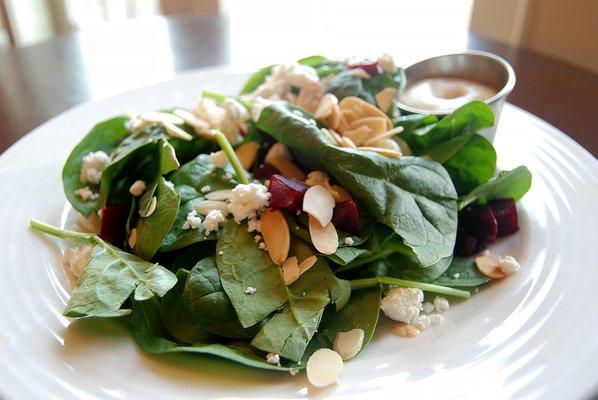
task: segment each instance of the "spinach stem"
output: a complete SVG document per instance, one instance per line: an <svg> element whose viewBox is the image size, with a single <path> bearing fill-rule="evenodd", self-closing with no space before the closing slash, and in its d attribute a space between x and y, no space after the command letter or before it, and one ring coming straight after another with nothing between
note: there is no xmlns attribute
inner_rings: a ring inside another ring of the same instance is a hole
<svg viewBox="0 0 598 400"><path fill-rule="evenodd" d="M247 178L245 169L242 166L235 152L227 138L222 132L218 130L214 130L213 133L216 140L219 145L225 153L235 172L237 176L238 181L244 184L248 184L249 182Z"/></svg>
<svg viewBox="0 0 598 400"><path fill-rule="evenodd" d="M38 231L58 237L71 240L83 242L95 242L96 235L88 233L85 233L68 230L63 230L53 226L37 220L31 218L30 222L30 226L34 229Z"/></svg>
<svg viewBox="0 0 598 400"><path fill-rule="evenodd" d="M380 284L394 285L404 287L418 288L424 291L451 296L465 298L470 298L470 292L468 291L451 288L449 287L419 282L406 280L384 276L376 276L378 277L350 280L352 290L374 286Z"/></svg>

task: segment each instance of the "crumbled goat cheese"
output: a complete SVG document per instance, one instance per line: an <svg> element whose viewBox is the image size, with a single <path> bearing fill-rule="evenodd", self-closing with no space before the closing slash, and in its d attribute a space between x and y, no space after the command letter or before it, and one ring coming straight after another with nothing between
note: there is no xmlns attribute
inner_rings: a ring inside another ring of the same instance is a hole
<svg viewBox="0 0 598 400"><path fill-rule="evenodd" d="M520 267L519 263L517 261L514 257L508 255L499 259L499 269L506 275L511 275L519 271Z"/></svg>
<svg viewBox="0 0 598 400"><path fill-rule="evenodd" d="M220 225L225 221L225 217L221 210L211 210L205 217L203 224L205 231L205 235L208 236L212 232L218 230Z"/></svg>
<svg viewBox="0 0 598 400"><path fill-rule="evenodd" d="M204 185L206 186L201 187L200 191L205 194L206 193L210 192L211 190L211 186L208 185Z"/></svg>
<svg viewBox="0 0 598 400"><path fill-rule="evenodd" d="M201 217L197 215L197 210L193 210L188 213L185 221L181 228L184 230L193 229L197 229L201 226L202 222Z"/></svg>
<svg viewBox="0 0 598 400"><path fill-rule="evenodd" d="M83 182L89 182L95 185L100 183L102 173L106 167L110 162L110 158L107 154L102 151L98 151L94 152L87 153L83 158L80 176L80 180Z"/></svg>
<svg viewBox="0 0 598 400"><path fill-rule="evenodd" d="M425 302L424 304L423 302L423 311L425 314L429 314L435 310L435 308L433 304L429 302Z"/></svg>
<svg viewBox="0 0 598 400"><path fill-rule="evenodd" d="M249 287L249 286L245 288L244 291L245 294L249 294L250 295L255 293L256 292L256 288L252 287Z"/></svg>
<svg viewBox="0 0 598 400"><path fill-rule="evenodd" d="M413 320L411 324L416 328L422 331L426 330L430 325L431 324L431 320L429 316L425 315L420 315Z"/></svg>
<svg viewBox="0 0 598 400"><path fill-rule="evenodd" d="M420 311L422 307L423 297L423 293L421 289L397 287L389 290L381 301L380 307L386 316L394 320L409 323L419 316Z"/></svg>
<svg viewBox="0 0 598 400"><path fill-rule="evenodd" d="M460 277L460 273L454 273L453 276L454 279L458 279Z"/></svg>
<svg viewBox="0 0 598 400"><path fill-rule="evenodd" d="M130 186L129 191L133 196L138 197L142 195L145 191L147 187L146 183L142 180L137 180Z"/></svg>
<svg viewBox="0 0 598 400"><path fill-rule="evenodd" d="M239 140L239 126L244 124L250 117L246 109L238 101L231 99L226 99L220 104L224 110L224 114L220 124L219 128L225 135L231 143L237 143Z"/></svg>
<svg viewBox="0 0 598 400"><path fill-rule="evenodd" d="M70 273L77 278L80 278L91 257L94 246L92 245L84 245L73 248L66 249L63 255L63 265L66 271Z"/></svg>
<svg viewBox="0 0 598 400"><path fill-rule="evenodd" d="M449 301L445 298L440 296L436 296L434 299L434 307L437 313L442 313L448 310L450 306Z"/></svg>
<svg viewBox="0 0 598 400"><path fill-rule="evenodd" d="M257 121L263 109L270 105L270 104L274 103L274 101L266 99L262 98L264 97L256 96L252 104L251 113L252 119L253 121Z"/></svg>
<svg viewBox="0 0 598 400"><path fill-rule="evenodd" d="M83 187L74 191L75 195L79 196L83 201L94 200L95 200L100 197L98 193L95 193L87 186Z"/></svg>
<svg viewBox="0 0 598 400"><path fill-rule="evenodd" d="M210 157L214 166L218 168L222 168L226 167L227 164L228 166L229 161L224 151L220 149L220 151L210 153Z"/></svg>
<svg viewBox="0 0 598 400"><path fill-rule="evenodd" d="M259 244L259 248L265 251L267 251L267 248L265 242L260 242Z"/></svg>
<svg viewBox="0 0 598 400"><path fill-rule="evenodd" d="M200 98L193 111L196 116L208 124L210 128L219 129L221 121L224 117L225 112L223 108L219 107L214 100L207 98L203 97Z"/></svg>
<svg viewBox="0 0 598 400"><path fill-rule="evenodd" d="M314 68L308 66L297 64L292 64L288 65L280 65L274 66L270 75L266 77L265 82L258 87L252 94L253 97L261 97L265 99L280 99L285 97L292 87L300 88L310 83L319 82L319 78L317 73Z"/></svg>
<svg viewBox="0 0 598 400"><path fill-rule="evenodd" d="M255 235L254 238L254 242L258 243L259 242L262 240L262 236L260 235Z"/></svg>
<svg viewBox="0 0 598 400"><path fill-rule="evenodd" d="M344 244L349 245L349 246L354 244L354 241L352 237L346 237L344 240Z"/></svg>
<svg viewBox="0 0 598 400"><path fill-rule="evenodd" d="M218 251L218 255L222 255L225 253L222 251Z"/></svg>
<svg viewBox="0 0 598 400"><path fill-rule="evenodd" d="M229 180L233 179L233 175L231 173L227 172L226 174L225 172L225 176L224 174L225 179L229 179Z"/></svg>
<svg viewBox="0 0 598 400"><path fill-rule="evenodd" d="M435 325L443 322L444 321L444 317L442 315L438 314L431 314L427 317L429 317L431 324Z"/></svg>
<svg viewBox="0 0 598 400"><path fill-rule="evenodd" d="M261 221L257 219L253 218L250 218L248 221L248 226L247 231L250 232L261 232Z"/></svg>
<svg viewBox="0 0 598 400"><path fill-rule="evenodd" d="M280 359L279 354L273 353L268 353L266 357L266 359L267 363L272 364L280 364Z"/></svg>
<svg viewBox="0 0 598 400"><path fill-rule="evenodd" d="M229 212L233 215L235 222L239 223L245 219L256 218L258 211L268 206L270 195L266 186L259 184L251 183L249 184L240 184L232 189L228 207Z"/></svg>

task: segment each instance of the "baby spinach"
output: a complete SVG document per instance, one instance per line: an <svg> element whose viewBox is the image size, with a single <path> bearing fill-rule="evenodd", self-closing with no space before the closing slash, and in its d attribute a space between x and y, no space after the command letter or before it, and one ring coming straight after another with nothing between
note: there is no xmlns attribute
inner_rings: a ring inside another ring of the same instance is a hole
<svg viewBox="0 0 598 400"><path fill-rule="evenodd" d="M228 175L233 170L228 167L225 169L215 167L209 154L200 154L194 159L183 165L169 176L169 179L175 186L184 185L195 189L201 193L201 189L205 186L210 186L211 191L231 188L235 186L235 181Z"/></svg>
<svg viewBox="0 0 598 400"><path fill-rule="evenodd" d="M142 349L149 353L158 354L178 354L182 353L212 356L232 361L250 367L278 371L289 371L290 367L267 363L264 354L260 354L248 346L238 345L213 343L207 344L199 343L191 345L181 345L170 335L164 326L160 311L160 303L158 299L149 299L141 302L133 299L132 327L134 339ZM293 366L294 369L298 369L302 366Z"/></svg>
<svg viewBox="0 0 598 400"><path fill-rule="evenodd" d="M325 85L324 90L336 96L339 101L346 97L352 96L359 97L364 92L362 80L352 75L350 71L346 70L339 73ZM374 104L374 98L370 95L368 95L366 101Z"/></svg>
<svg viewBox="0 0 598 400"><path fill-rule="evenodd" d="M473 258L454 258L449 267L443 274L432 282L432 283L445 286L456 287L475 287L487 283L491 279L480 273Z"/></svg>
<svg viewBox="0 0 598 400"><path fill-rule="evenodd" d="M184 289L190 273L187 270L181 269L176 273L177 281L176 285L163 296L161 302L161 313L164 326L173 337L182 342L191 344L196 343L205 343L210 341L212 335L208 332L200 321L195 319L183 300Z"/></svg>
<svg viewBox="0 0 598 400"><path fill-rule="evenodd" d="M131 312L127 309L120 308L133 292L136 300L143 300L151 298L155 295L162 296L176 284L176 276L171 272L160 265L148 262L136 256L127 253L106 243L96 235L58 229L38 221L33 220L29 223L36 230L68 240L89 244L94 246L91 257L83 273L68 302L64 315L70 317L83 317L87 316L106 317L122 316Z"/></svg>
<svg viewBox="0 0 598 400"><path fill-rule="evenodd" d="M134 251L136 255L147 260L151 259L158 250L163 240L167 235L170 230L177 215L179 207L179 197L170 183L163 178L159 176L155 193L149 195L154 195L157 199L155 210L150 216L139 218L136 228L137 230L137 239L134 247Z"/></svg>
<svg viewBox="0 0 598 400"><path fill-rule="evenodd" d="M423 267L412 257L399 253L392 253L384 258L376 261L368 268L368 272L375 277L379 275L415 281L426 282L431 282L438 278L448 269L453 256L446 257L440 260L436 263L427 267Z"/></svg>
<svg viewBox="0 0 598 400"><path fill-rule="evenodd" d="M65 195L75 210L86 216L88 216L101 207L99 200L92 200L84 201L74 193L76 190L91 185L80 181L81 168L84 156L90 152L98 151L102 151L109 155L131 132L126 128L126 124L129 118L124 116L120 116L102 122L93 127L91 131L77 144L71 152L66 161L62 171L62 177Z"/></svg>
<svg viewBox="0 0 598 400"><path fill-rule="evenodd" d="M478 134L474 134L469 139L458 151L443 164L451 177L455 186L457 193L462 194L466 193L489 180L494 175L496 167L496 152L492 144L485 138Z"/></svg>
<svg viewBox="0 0 598 400"><path fill-rule="evenodd" d="M502 171L494 178L484 184L477 187L460 199L459 204L459 209L462 209L469 204L476 202L484 204L489 200L501 198L511 198L517 201L528 191L531 186L532 180L532 176L529 170L524 166L520 166L510 171Z"/></svg>
<svg viewBox="0 0 598 400"><path fill-rule="evenodd" d="M208 257L197 263L190 272L182 293L182 297L190 313L195 320L199 321L204 329L218 335L231 338L244 338L253 337L259 328L257 325L249 328L243 328L228 297L224 291L214 257Z"/></svg>
<svg viewBox="0 0 598 400"><path fill-rule="evenodd" d="M381 222L391 227L415 253L422 264L428 266L452 254L455 241L457 225L457 210L455 189L445 169L437 162L418 157L389 158L369 152L336 146L332 144L313 122L290 107L282 103L276 103L264 109L257 123L257 127L291 148L305 166L313 170L323 170L329 173Z"/></svg>
<svg viewBox="0 0 598 400"><path fill-rule="evenodd" d="M242 95L249 94L259 87L265 81L266 77L272 73L273 67L276 65L272 65L263 68L257 71L249 77L241 90L239 94Z"/></svg>

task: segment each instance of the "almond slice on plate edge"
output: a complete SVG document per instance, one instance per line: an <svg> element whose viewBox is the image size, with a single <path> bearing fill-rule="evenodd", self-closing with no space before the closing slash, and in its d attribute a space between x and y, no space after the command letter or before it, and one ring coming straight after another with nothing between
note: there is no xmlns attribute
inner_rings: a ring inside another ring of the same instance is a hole
<svg viewBox="0 0 598 400"><path fill-rule="evenodd" d="M262 212L260 221L261 229L261 233L267 248L267 250L273 262L278 265L283 265L287 258L290 247L290 230L282 212L279 210L266 210Z"/></svg>

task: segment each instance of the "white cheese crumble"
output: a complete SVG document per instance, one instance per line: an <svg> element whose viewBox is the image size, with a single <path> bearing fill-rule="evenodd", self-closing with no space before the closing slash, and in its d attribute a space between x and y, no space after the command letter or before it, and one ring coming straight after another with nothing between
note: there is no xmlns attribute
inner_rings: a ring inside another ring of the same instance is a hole
<svg viewBox="0 0 598 400"><path fill-rule="evenodd" d="M429 317L431 323L435 325L443 322L444 321L444 317L442 315L438 314L430 314Z"/></svg>
<svg viewBox="0 0 598 400"><path fill-rule="evenodd" d="M197 215L197 211L195 210L191 210L187 215L186 219L181 228L184 230L193 229L197 229L201 226L202 222L201 217Z"/></svg>
<svg viewBox="0 0 598 400"><path fill-rule="evenodd" d="M308 66L297 64L292 64L288 65L280 65L274 66L270 75L266 77L265 82L258 87L252 94L253 97L261 97L265 99L273 99L278 100L286 97L286 94L290 91L291 87L295 87L300 88L310 83L318 83L319 79L318 75L314 68Z"/></svg>
<svg viewBox="0 0 598 400"><path fill-rule="evenodd" d="M458 279L460 277L460 273L454 273L453 276L454 279Z"/></svg>
<svg viewBox="0 0 598 400"><path fill-rule="evenodd" d="M133 196L138 197L142 195L145 191L147 187L146 183L142 180L137 180L130 186L129 191Z"/></svg>
<svg viewBox="0 0 598 400"><path fill-rule="evenodd" d="M97 200L95 199L99 198L99 194L94 192L87 186L84 187L76 190L73 192L84 201L93 200Z"/></svg>
<svg viewBox="0 0 598 400"><path fill-rule="evenodd" d="M344 240L344 244L349 245L349 246L354 244L354 241L352 237L346 237Z"/></svg>
<svg viewBox="0 0 598 400"><path fill-rule="evenodd" d="M218 255L222 255L225 253L222 251L218 251Z"/></svg>
<svg viewBox="0 0 598 400"><path fill-rule="evenodd" d="M99 184L101 179L101 175L106 167L110 162L110 158L107 154L102 151L98 151L94 152L90 152L84 156L81 168L80 179L83 182L89 182L95 185Z"/></svg>
<svg viewBox="0 0 598 400"><path fill-rule="evenodd" d="M220 168L224 168L229 162L228 158L223 150L218 151L210 153L211 160L215 167Z"/></svg>
<svg viewBox="0 0 598 400"><path fill-rule="evenodd" d="M440 296L436 296L434 299L434 307L437 313L442 313L448 310L450 306L449 301L445 298Z"/></svg>
<svg viewBox="0 0 598 400"><path fill-rule="evenodd" d="M210 192L211 190L211 186L208 185L204 185L206 186L201 187L200 191L205 194L206 193Z"/></svg>
<svg viewBox="0 0 598 400"><path fill-rule="evenodd" d="M425 302L424 304L423 302L423 311L425 314L429 314L435 310L435 308L433 304L429 302Z"/></svg>
<svg viewBox="0 0 598 400"><path fill-rule="evenodd" d="M78 247L66 249L63 255L63 265L65 270L77 278L80 278L91 257L94 246L89 245L76 246Z"/></svg>
<svg viewBox="0 0 598 400"><path fill-rule="evenodd" d="M414 319L418 317L421 309L424 296L422 290L414 288L409 288L397 287L389 290L382 299L380 307L386 316L394 320L407 323L411 323Z"/></svg>
<svg viewBox="0 0 598 400"><path fill-rule="evenodd" d="M429 316L425 315L420 315L413 320L412 323L413 326L421 331L423 331L427 329L430 325L431 324L431 320Z"/></svg>
<svg viewBox="0 0 598 400"><path fill-rule="evenodd" d="M519 263L517 261L514 257L508 255L499 259L499 267L502 272L506 275L511 275L519 271L520 267Z"/></svg>
<svg viewBox="0 0 598 400"><path fill-rule="evenodd" d="M260 235L255 235L254 238L254 242L258 243L259 242L262 240L262 236Z"/></svg>
<svg viewBox="0 0 598 400"><path fill-rule="evenodd" d="M250 218L248 221L248 226L247 231L250 232L261 232L261 221L255 218Z"/></svg>
<svg viewBox="0 0 598 400"><path fill-rule="evenodd" d="M266 186L259 184L251 183L249 184L239 184L234 188L232 189L228 207L229 212L233 215L235 222L239 224L245 219L249 219L256 218L258 212L268 206L270 195Z"/></svg>
<svg viewBox="0 0 598 400"><path fill-rule="evenodd" d="M211 233L218 230L221 224L225 221L225 217L221 210L211 210L205 217L203 224L205 231L205 235L207 236Z"/></svg>
<svg viewBox="0 0 598 400"><path fill-rule="evenodd" d="M260 242L259 244L259 248L262 250L267 251L267 248L265 242Z"/></svg>
<svg viewBox="0 0 598 400"><path fill-rule="evenodd" d="M267 363L272 364L280 365L280 358L279 354L273 353L268 353L266 357L266 359Z"/></svg>
<svg viewBox="0 0 598 400"><path fill-rule="evenodd" d="M249 286L245 288L244 291L245 294L249 294L250 295L255 293L256 292L256 288L252 287L249 287Z"/></svg>

